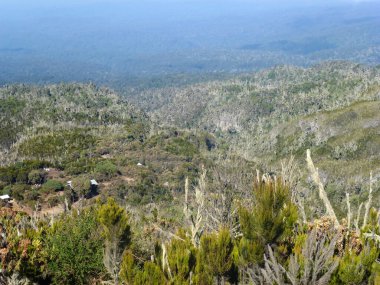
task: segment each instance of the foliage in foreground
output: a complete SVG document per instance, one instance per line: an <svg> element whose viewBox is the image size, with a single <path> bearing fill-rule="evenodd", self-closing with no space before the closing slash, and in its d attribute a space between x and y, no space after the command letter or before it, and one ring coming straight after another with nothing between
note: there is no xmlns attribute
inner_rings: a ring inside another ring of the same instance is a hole
<svg viewBox="0 0 380 285"><path fill-rule="evenodd" d="M379 246L380 227L378 222L379 214L374 208L369 214L367 225L358 231L341 225L337 226L331 218L325 217L308 224L303 223L297 219L297 207L293 202L291 188L284 180L266 176L255 181L251 204L240 205L238 221L240 231L236 232L226 225L221 224L218 230L201 230L199 243L193 241L190 228L179 229L168 238L162 235L156 238L156 247L150 252L138 251L139 242L133 239L134 232L138 229L131 226L128 212L111 199L86 209L72 211L50 221L28 216L3 208L0 214L1 229L3 234L1 257L4 278L25 278L41 284L94 284L102 282L113 284L263 284L293 285L320 284L379 284L380 268L377 262L380 253Z"/></svg>

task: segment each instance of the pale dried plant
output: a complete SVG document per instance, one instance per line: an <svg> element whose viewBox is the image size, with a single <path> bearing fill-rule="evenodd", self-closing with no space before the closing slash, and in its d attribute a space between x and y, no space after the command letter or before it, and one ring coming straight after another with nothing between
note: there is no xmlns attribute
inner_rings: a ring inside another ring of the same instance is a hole
<svg viewBox="0 0 380 285"><path fill-rule="evenodd" d="M309 148L307 151L307 155L306 159L308 168L310 172L311 176L312 179L317 186L319 191L319 196L320 198L323 202L325 206L328 215L333 219L335 226L339 226L340 224L337 218L333 208L328 197L323 184L320 178L317 167L316 169L311 158L311 154Z"/></svg>
<svg viewBox="0 0 380 285"><path fill-rule="evenodd" d="M367 225L368 219L370 213L372 200L372 194L373 190L372 183L373 181L372 176L372 172L370 172L369 192L369 194L367 202L365 205L365 211L363 221L362 229ZM369 239L374 241L379 247L380 245L380 235L372 231L370 232L363 233L363 235L367 240ZM378 211L377 214L377 222L379 226L380 224L380 211Z"/></svg>
<svg viewBox="0 0 380 285"><path fill-rule="evenodd" d="M190 199L189 194L190 187L188 177L186 177L185 182L185 186L184 209L183 209L186 220L190 227L191 241L195 247L199 247L200 238L203 232L203 218L206 186L206 170L202 165L202 172L198 181L198 184L195 188L195 199ZM161 246L162 252L161 266L163 271L167 272L170 279L172 279L172 275L169 264L168 257L167 248L164 242ZM184 239L175 234L165 230L161 229L158 225L154 224L154 228L165 236L167 240L178 239L184 241Z"/></svg>
<svg viewBox="0 0 380 285"><path fill-rule="evenodd" d="M169 241L174 238L175 239L183 241L185 241L184 239L177 235L167 230L162 229L162 228L155 223L153 224L153 228L161 234L161 238L165 239L165 240Z"/></svg>
<svg viewBox="0 0 380 285"><path fill-rule="evenodd" d="M194 205L191 205L189 197L189 182L187 177L185 183L185 191L184 214L187 221L190 225L191 233L191 240L194 246L198 247L200 239L203 232L203 219L205 199L206 183L206 175L207 171L205 169L202 165L202 171L199 179L198 184L195 188L195 199L191 201L193 201Z"/></svg>
<svg viewBox="0 0 380 285"><path fill-rule="evenodd" d="M113 284L117 285L119 282L119 278L121 259L124 249L121 245L120 247L120 241L115 238L113 238L110 240L105 242L105 247L103 253L103 263L105 268L112 278L113 279L105 282L109 284Z"/></svg>
<svg viewBox="0 0 380 285"><path fill-rule="evenodd" d="M361 229L363 229L367 224L372 202L373 196L373 175L371 170L370 174L369 187L369 193L367 202L365 204L361 203L360 204L358 209L356 218L354 221L354 225L356 232L360 233ZM349 219L352 215L350 207L349 196L348 192L347 194L346 192L347 200L348 215L347 213L348 224L347 226L349 230L350 228L350 219ZM359 225L361 218L361 211L363 207L364 204L365 209L362 226ZM380 210L378 213L380 214Z"/></svg>
<svg viewBox="0 0 380 285"><path fill-rule="evenodd" d="M225 157L219 157L216 161L216 166L211 170L210 181L207 186L207 190L204 209L205 209L204 219L205 230L210 231L217 231L222 227L228 228L232 236L236 237L241 235L238 220L238 209L240 205L249 206L252 202L252 197L251 193L252 189L252 174L249 170L247 172L248 166L243 160L230 156Z"/></svg>
<svg viewBox="0 0 380 285"><path fill-rule="evenodd" d="M351 218L352 216L350 202L350 196L348 192L346 192L346 197L347 213L347 228L350 229L351 225Z"/></svg>
<svg viewBox="0 0 380 285"><path fill-rule="evenodd" d="M355 228L357 232L360 232L359 222L360 220L361 211L363 204L364 203L360 203L357 214L357 216L355 220Z"/></svg>
<svg viewBox="0 0 380 285"><path fill-rule="evenodd" d="M380 246L380 235L373 233L375 232L371 232L369 233L364 233L363 236L368 240L372 240L376 242L377 246Z"/></svg>
<svg viewBox="0 0 380 285"><path fill-rule="evenodd" d="M167 271L169 278L172 279L172 275L169 264L167 250L166 246L163 242L162 245L162 267L163 271Z"/></svg>
<svg viewBox="0 0 380 285"><path fill-rule="evenodd" d="M70 207L68 202L67 197L65 197L63 207L65 213L69 211Z"/></svg>
<svg viewBox="0 0 380 285"><path fill-rule="evenodd" d="M281 176L282 182L284 185L288 185L291 190L292 197L292 201L297 207L301 216L303 224L307 224L307 220L303 202L300 197L300 192L299 194L298 187L300 174L300 170L296 162L295 161L293 154L288 160L285 160L281 161Z"/></svg>
<svg viewBox="0 0 380 285"><path fill-rule="evenodd" d="M251 273L251 280L253 284L301 285L323 285L328 284L332 274L338 266L338 260L334 259L334 252L337 240L337 234L330 239L327 234L321 236L317 234L315 229L311 232L310 232L302 249L302 253L299 255L292 255L286 268L277 259L271 247L268 247L268 253L264 258L265 263L264 268L252 270Z"/></svg>
<svg viewBox="0 0 380 285"><path fill-rule="evenodd" d="M368 216L370 211L372 200L372 190L373 192L372 183L372 170L370 173L369 190L369 194L367 202L365 205L365 210L363 222L362 228L366 226L368 218Z"/></svg>
<svg viewBox="0 0 380 285"><path fill-rule="evenodd" d="M297 164L293 155L287 160L282 160L281 163L281 177L283 184L287 184L291 189L295 188L299 181L299 174L300 172Z"/></svg>
<svg viewBox="0 0 380 285"><path fill-rule="evenodd" d="M307 158L306 158L309 170L311 173L312 178L314 182L318 187L319 191L319 196L324 203L326 209L329 216L333 219L335 226L339 226L339 222L337 218L325 191L323 185L319 176L318 169L314 165L310 154L310 150L307 150ZM353 223L355 228L356 232L360 233L361 229L363 229L367 224L372 202L373 196L373 175L371 170L370 174L369 187L369 193L367 202L364 205L365 209L362 226L359 225L361 218L361 212L363 205L363 203L360 204L357 212L356 218ZM348 192L346 192L347 217L347 228L350 229L351 227L351 222L353 214L352 215L350 200L350 196Z"/></svg>
<svg viewBox="0 0 380 285"><path fill-rule="evenodd" d="M39 216L40 208L40 204L38 200L35 205L33 213L30 218L30 224L34 230L38 230Z"/></svg>
<svg viewBox="0 0 380 285"><path fill-rule="evenodd" d="M207 205L205 208L205 228L210 231L216 231L222 226L229 227L230 231L233 236L240 236L239 227L237 221L238 207L234 200L232 193L208 193Z"/></svg>
<svg viewBox="0 0 380 285"><path fill-rule="evenodd" d="M20 274L16 272L11 275L0 279L0 284L15 285L34 285L37 283L32 282L28 279L19 275Z"/></svg>

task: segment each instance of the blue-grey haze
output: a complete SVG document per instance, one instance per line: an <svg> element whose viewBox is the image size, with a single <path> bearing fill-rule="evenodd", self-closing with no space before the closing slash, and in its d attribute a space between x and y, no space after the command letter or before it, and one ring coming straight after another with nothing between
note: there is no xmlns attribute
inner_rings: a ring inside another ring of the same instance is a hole
<svg viewBox="0 0 380 285"><path fill-rule="evenodd" d="M343 0L339 1L296 1L230 0L226 1L174 0L127 1L107 0L66 0L40 1L0 0L0 84L15 82L93 81L110 84L127 80L132 77L182 73L197 73L242 72L280 64L310 65L325 60L350 60L372 64L379 64L380 54L380 1Z"/></svg>

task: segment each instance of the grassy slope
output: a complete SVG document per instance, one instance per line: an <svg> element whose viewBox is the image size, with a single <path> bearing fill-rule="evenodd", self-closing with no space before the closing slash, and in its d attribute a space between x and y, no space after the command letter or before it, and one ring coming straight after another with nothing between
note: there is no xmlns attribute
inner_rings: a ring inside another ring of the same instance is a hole
<svg viewBox="0 0 380 285"><path fill-rule="evenodd" d="M226 139L238 154L255 162L257 167L267 171L278 170L280 160L295 155L303 177L300 186L307 202L313 204L316 197L306 175L304 158L306 149L311 147L316 165L321 169L321 173L334 204L343 210L345 206L345 191L351 192L354 207L367 196L369 170L373 171L377 179L379 170L379 102L380 82L379 69L339 62L322 64L309 69L304 69L284 66L229 80L195 84L183 87L146 90L137 97L130 99L145 109L156 123L163 125L165 129L150 130L152 125L146 117L109 90L97 88L91 85L57 85L44 87L12 86L0 89L2 163L7 164L22 160L45 161L63 171L61 181L77 177L97 177L108 194L124 199L126 195L131 203L137 205L156 201L171 202L176 192L182 190L184 176L196 177L199 165L203 163L211 165L204 155L211 146L217 145L218 152L226 153L215 137ZM108 177L98 171L105 160L116 166L117 172ZM11 183L26 184L25 175ZM136 162L144 162L145 168L138 167ZM0 187L8 187L6 181L2 181ZM35 192L36 200L44 196ZM187 127L189 131L177 131Z"/></svg>
<svg viewBox="0 0 380 285"><path fill-rule="evenodd" d="M307 69L283 66L228 80L207 82L190 85L184 87L156 89L149 89L133 99L134 103L148 112L164 124L174 124L186 127L202 126L212 131L224 131L235 128L239 131L246 130L261 121L265 122L264 127L275 124L300 115L310 114L322 110L334 110L357 100L373 98L380 90L380 73L379 69L342 62L335 62L320 65Z"/></svg>
<svg viewBox="0 0 380 285"><path fill-rule="evenodd" d="M301 168L305 167L304 159L307 148L311 148L312 154L323 179L327 186L327 190L334 204L343 212L345 207L345 192L350 192L355 209L361 201L367 200L369 184L369 174L373 170L375 181L379 180L380 174L380 101L370 101L366 102L357 102L338 110L322 112L292 120L277 127L271 131L271 136L276 137L276 143L270 159L274 161L294 155L297 159ZM380 194L375 190L375 204L380 203ZM378 183L374 183L374 188L378 189ZM311 196L309 201L316 196Z"/></svg>
<svg viewBox="0 0 380 285"><path fill-rule="evenodd" d="M121 200L126 200L132 205L144 205L151 202L171 204L176 193L182 189L185 176L195 179L200 164L208 163L202 153L209 152L215 143L214 138L206 133L199 132L195 134L187 131L152 129L148 118L127 102L108 89L82 84L64 84L40 87L34 86L8 86L0 89L0 111L1 126L0 147L2 154L0 161L3 165L0 169L0 190L4 193L10 193L22 203L32 206L38 201L45 207L62 203L63 196L45 187L47 180L56 180L65 185L66 181L81 178L87 179L94 178L101 182L101 190L104 196L114 196ZM41 171L45 165L55 170L48 174L41 186L35 186L28 177L32 171ZM137 166L138 161L144 166Z"/></svg>
<svg viewBox="0 0 380 285"><path fill-rule="evenodd" d="M333 202L342 210L345 206L345 191L351 192L354 206L366 198L370 169L378 178L380 167L380 157L379 152L380 68L370 67L344 62L329 62L306 69L284 66L228 80L200 83L178 88L150 89L141 94L135 102L143 108L158 122L164 125L173 125L191 128L202 128L229 141L237 153L257 163L258 167L268 170L278 170L280 160L295 155L303 174L305 175L305 152L307 148L311 148L317 165L320 168ZM303 186L306 199L313 203L316 195L306 189L311 188L304 175Z"/></svg>

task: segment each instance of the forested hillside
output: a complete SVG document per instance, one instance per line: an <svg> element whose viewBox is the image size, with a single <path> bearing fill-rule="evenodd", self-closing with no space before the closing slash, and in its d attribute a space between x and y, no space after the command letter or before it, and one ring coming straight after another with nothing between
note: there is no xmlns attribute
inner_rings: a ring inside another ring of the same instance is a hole
<svg viewBox="0 0 380 285"><path fill-rule="evenodd" d="M346 191L358 199L356 207L361 199L363 191L369 181L369 174L371 170L379 177L380 162L379 139L380 115L379 111L380 89L380 69L346 62L327 62L307 69L288 66L282 66L247 75L241 76L228 80L207 82L172 88L149 89L135 96L128 92L134 103L144 109L153 120L164 126L174 126L190 129L200 129L205 130L229 142L232 151L253 162L260 168L269 171L278 171L281 160L294 156L301 169L302 181L306 181L306 173L303 166L306 149L310 148L315 155L329 192L334 202L343 210L346 206L344 200ZM315 197L305 196L312 204ZM308 187L304 183L300 187L306 192ZM345 168L340 167L344 163Z"/></svg>
<svg viewBox="0 0 380 285"><path fill-rule="evenodd" d="M380 0L22 0L0 1L0 285L380 285Z"/></svg>
<svg viewBox="0 0 380 285"><path fill-rule="evenodd" d="M232 136L236 134L240 137L247 133L252 133L251 137L255 137L255 132L260 131L270 130L275 126L292 119L322 111L335 110L349 105L357 101L379 100L380 69L344 62L329 62L305 69L291 66L282 66L243 76L236 77L230 80L216 81L188 85L183 87L155 89L150 88L144 92L130 96L134 103L145 110L164 125L177 125L190 128L203 128L215 133L228 133Z"/></svg>
<svg viewBox="0 0 380 285"><path fill-rule="evenodd" d="M65 196L68 201L75 202L90 189L90 180L94 179L100 183L100 188L105 195L117 197L122 200L126 199L133 205L142 205L152 202L164 201L171 204L175 193L181 188L185 176L194 177L201 163L207 163L207 159L203 158L202 152L210 152L215 148L217 143L213 136L200 132L195 133L173 129L156 129L147 116L108 89L82 84L63 84L42 87L17 85L0 88L1 128L1 150L0 185L3 194L9 194L17 199L18 203L31 209L38 205L44 209L63 205ZM66 181L71 181L77 190L74 197Z"/></svg>
<svg viewBox="0 0 380 285"><path fill-rule="evenodd" d="M380 268L379 178L380 172L380 72L378 68L333 61L307 69L284 66L223 80L189 84L185 86L126 90L123 97L109 89L88 84L65 84L41 86L11 85L0 88L0 189L1 193L0 226L1 284L196 284L200 285L251 284L303 285L310 284L380 284Z"/></svg>

